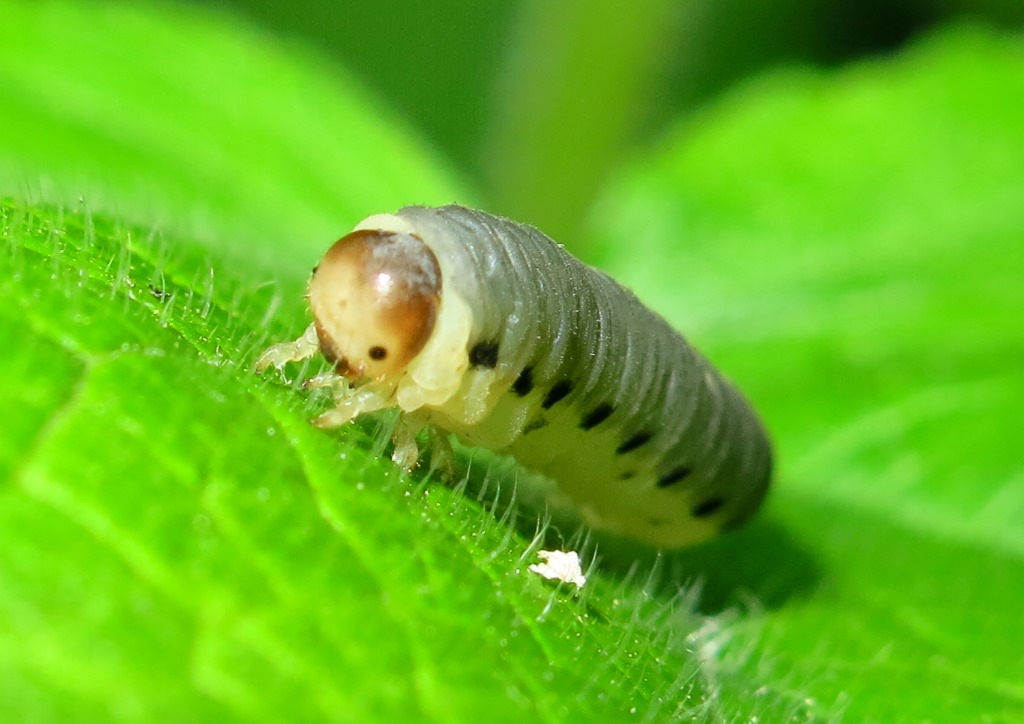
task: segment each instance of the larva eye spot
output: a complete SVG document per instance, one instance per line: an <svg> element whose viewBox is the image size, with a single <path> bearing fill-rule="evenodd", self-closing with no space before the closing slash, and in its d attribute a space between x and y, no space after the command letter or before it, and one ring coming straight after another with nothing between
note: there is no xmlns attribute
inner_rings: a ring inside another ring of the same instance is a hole
<svg viewBox="0 0 1024 724"><path fill-rule="evenodd" d="M355 380L364 377L379 379L401 374L410 361L423 349L435 327L440 303L442 276L436 257L421 239L411 234L371 229L354 231L340 239L329 249L315 270L309 285L309 299L322 355L335 366L338 373Z"/></svg>

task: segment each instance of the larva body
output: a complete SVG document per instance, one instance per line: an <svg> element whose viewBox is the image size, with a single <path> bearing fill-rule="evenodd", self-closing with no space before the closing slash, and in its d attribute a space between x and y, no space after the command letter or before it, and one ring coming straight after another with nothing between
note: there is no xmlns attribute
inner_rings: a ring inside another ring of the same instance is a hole
<svg viewBox="0 0 1024 724"><path fill-rule="evenodd" d="M771 449L762 425L742 395L660 317L607 275L583 265L537 229L478 211L452 206L440 208L408 207L393 215L372 216L332 247L310 282L310 300L315 323L299 341L272 346L258 362L259 369L322 352L353 385L338 390L338 406L317 421L331 427L371 410L399 406L414 427L427 423L454 434L464 442L513 455L520 463L552 478L589 524L665 548L697 543L752 516L766 492L771 472ZM410 463L409 438L408 433L395 454ZM395 290L395 280L407 280L407 289Z"/></svg>

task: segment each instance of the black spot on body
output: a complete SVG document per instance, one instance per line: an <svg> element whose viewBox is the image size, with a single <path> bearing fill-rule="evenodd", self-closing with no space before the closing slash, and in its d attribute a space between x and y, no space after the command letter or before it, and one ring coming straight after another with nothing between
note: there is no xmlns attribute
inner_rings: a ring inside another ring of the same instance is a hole
<svg viewBox="0 0 1024 724"><path fill-rule="evenodd" d="M542 403L541 407L547 410L563 399L572 391L573 384L570 380L564 379L555 384L549 391Z"/></svg>
<svg viewBox="0 0 1024 724"><path fill-rule="evenodd" d="M522 434L525 435L548 426L548 421L543 417L538 417L528 422L524 428Z"/></svg>
<svg viewBox="0 0 1024 724"><path fill-rule="evenodd" d="M632 451L640 447L652 439L653 435L648 432L640 432L635 434L620 444L616 450L616 454L624 454Z"/></svg>
<svg viewBox="0 0 1024 724"><path fill-rule="evenodd" d="M374 346L369 349L368 354L371 359L379 361L385 359L387 356L387 351L385 347L379 346Z"/></svg>
<svg viewBox="0 0 1024 724"><path fill-rule="evenodd" d="M589 430L605 421L614 411L614 406L609 403L602 403L585 415L580 422L579 427L584 430Z"/></svg>
<svg viewBox="0 0 1024 724"><path fill-rule="evenodd" d="M711 515L720 509L725 505L725 500L720 497L711 497L698 504L692 509L691 514L697 518L705 517Z"/></svg>
<svg viewBox="0 0 1024 724"><path fill-rule="evenodd" d="M472 347L469 353L469 359L471 366L492 369L497 365L499 346L498 341L483 341L476 344Z"/></svg>
<svg viewBox="0 0 1024 724"><path fill-rule="evenodd" d="M659 478L656 484L658 488L664 488L679 482L688 476L691 472L690 468L684 466L673 469Z"/></svg>
<svg viewBox="0 0 1024 724"><path fill-rule="evenodd" d="M532 391L533 387L533 372L532 368L528 367L521 372L511 388L514 394L520 397L524 397Z"/></svg>

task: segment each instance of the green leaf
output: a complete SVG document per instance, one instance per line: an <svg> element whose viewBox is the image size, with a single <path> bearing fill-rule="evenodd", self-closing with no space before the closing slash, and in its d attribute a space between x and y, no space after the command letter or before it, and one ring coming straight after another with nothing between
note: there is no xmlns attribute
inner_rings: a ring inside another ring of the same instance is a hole
<svg viewBox="0 0 1024 724"><path fill-rule="evenodd" d="M325 401L249 371L264 344L297 335L305 324L302 281L326 243L363 216L414 202L473 201L472 193L337 70L310 54L202 12L88 3L4 3L0 37L0 225L0 406L7 411L0 460L0 716L12 720L586 720L744 719L1013 720L1024 716L1020 616L1023 492L1013 439L1022 396L1019 268L1024 209L1021 41L966 30L934 38L905 57L822 78L792 73L756 84L687 126L611 190L593 216L606 261L735 377L764 412L779 445L780 474L766 514L748 528L700 549L660 557L609 545L581 594L547 585L525 570L540 542L528 512L491 505L517 476L507 465L472 471L468 493L421 475L405 478L380 453L385 437L373 421L326 435L305 422Z"/></svg>
<svg viewBox="0 0 1024 724"><path fill-rule="evenodd" d="M254 378L247 366L263 313L258 286L230 276L205 295L177 282L151 283L161 272L145 251L130 249L131 231L82 214L9 202L0 208L0 230L9 243L0 289L6 350L2 397L19 416L2 458L5 490L0 503L0 702L11 719L172 718L187 712L199 719L344 720L601 720L623 711L665 712L700 711L709 695L699 666L684 646L702 635L685 605L651 604L634 584L595 580L584 597L547 585L525 570L541 540L524 539L473 500L428 478L413 481L397 474L363 430L351 426L334 439L308 426L309 406L297 405L294 392Z"/></svg>
<svg viewBox="0 0 1024 724"><path fill-rule="evenodd" d="M469 200L443 170L349 85L309 60L212 16L98 4L49 3L6 7L0 50L0 104L4 109L0 217L0 341L3 345L0 397L7 419L0 464L0 717L12 720L522 721L613 720L630 711L642 718L718 711L717 685L688 650L705 635L688 599L655 599L630 575L597 576L581 593L546 583L527 569L542 541L536 517L513 529L514 508L492 517L487 486L510 485L513 472L497 473L470 497L423 474L409 480L380 454L386 436L371 423L327 435L306 422L324 400L251 373L253 356L269 341L294 336L306 323L301 284L323 247L362 215L414 201Z"/></svg>
<svg viewBox="0 0 1024 724"><path fill-rule="evenodd" d="M962 27L932 38L898 60L863 65L831 78L793 71L760 81L678 132L605 196L593 227L606 262L684 330L747 390L776 436L779 466L776 488L763 521L744 534L750 549L735 550L742 573L723 573L728 585L745 582L765 608L734 629L734 647L757 650L747 669L767 682L787 681L823 711L844 711L851 720L1018 720L1024 716L1024 663L1020 603L1024 598L1024 486L1017 440L1023 399L1024 309L1024 41Z"/></svg>
<svg viewBox="0 0 1024 724"><path fill-rule="evenodd" d="M442 162L402 128L343 71L301 46L284 45L240 23L211 22L208 13L192 7L134 9L101 2L4 3L0 35L0 91L4 99L0 177L8 189L18 189L47 200L70 201L83 197L91 208L101 207L149 224L155 221L202 236L215 254L226 250L238 257L252 257L283 274L304 273L327 240L369 214L411 203L473 202L474 197Z"/></svg>

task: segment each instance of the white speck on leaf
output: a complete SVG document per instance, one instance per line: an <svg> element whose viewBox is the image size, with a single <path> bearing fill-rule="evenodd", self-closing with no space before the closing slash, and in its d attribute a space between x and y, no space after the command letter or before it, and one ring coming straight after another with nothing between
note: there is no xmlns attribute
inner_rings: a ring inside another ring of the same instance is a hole
<svg viewBox="0 0 1024 724"><path fill-rule="evenodd" d="M575 584L578 588L583 586L586 582L586 578L583 574L580 559L578 553L574 551L554 551L540 550L537 554L542 561L541 563L529 565L529 570L548 579Z"/></svg>

